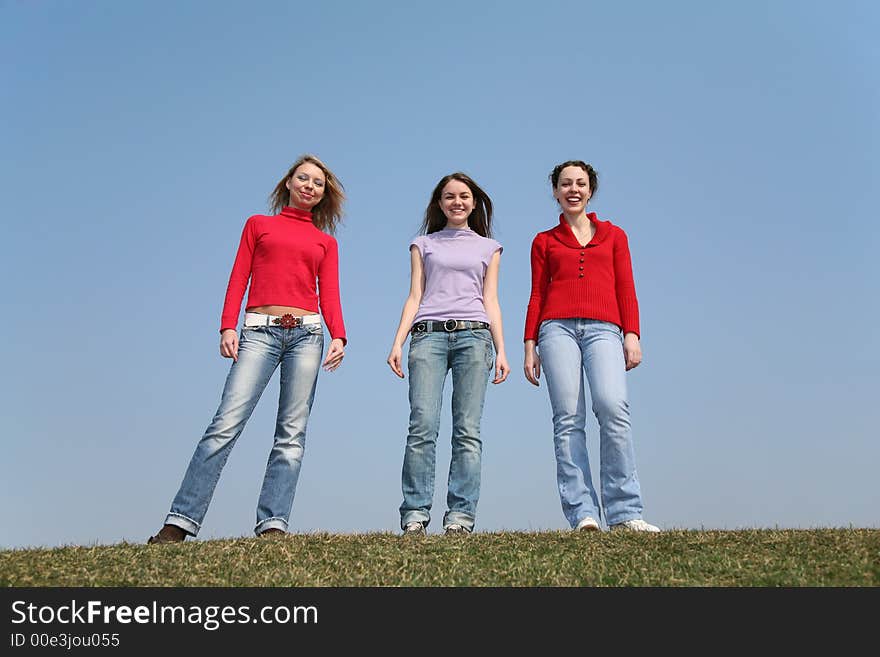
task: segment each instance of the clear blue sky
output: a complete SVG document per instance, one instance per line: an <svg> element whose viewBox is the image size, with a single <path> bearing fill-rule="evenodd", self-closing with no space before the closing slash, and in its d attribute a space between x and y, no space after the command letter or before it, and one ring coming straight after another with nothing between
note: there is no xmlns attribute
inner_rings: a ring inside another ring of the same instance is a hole
<svg viewBox="0 0 880 657"><path fill-rule="evenodd" d="M293 160L304 151L318 154L340 175L350 199L339 237L343 304L350 341L344 367L320 377L290 529L299 532L397 531L401 466L408 416L407 387L384 364L408 287L408 248L436 180L455 169L470 173L493 197L502 257L500 292L512 377L488 392L483 423L483 483L477 530L565 529L555 484L550 408L545 388L533 389L522 376L522 331L529 289L529 246L534 234L558 221L546 176L556 162L579 157L596 165L601 186L591 208L628 231L642 316L644 363L628 377L646 519L665 528L826 527L879 525L880 405L878 218L875 201L880 150L880 10L874 2L554 2L240 2L0 2L0 187L3 199L4 365L0 396L3 424L0 547L143 541L160 526L195 445L216 409L229 363L218 355L218 323L225 287L244 220L266 210L266 196ZM250 535L277 407L277 373L225 468L200 538ZM435 521L443 514L449 452L449 381L438 452ZM598 454L594 421L588 444Z"/></svg>

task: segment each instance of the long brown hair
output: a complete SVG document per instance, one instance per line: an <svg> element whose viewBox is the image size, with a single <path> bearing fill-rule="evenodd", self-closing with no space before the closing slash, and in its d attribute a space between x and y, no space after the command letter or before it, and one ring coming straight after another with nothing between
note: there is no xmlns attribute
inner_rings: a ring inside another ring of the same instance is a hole
<svg viewBox="0 0 880 657"><path fill-rule="evenodd" d="M468 226L475 232L484 237L492 237L491 225L493 212L493 206L489 196L476 182L467 175L461 172L454 172L443 177L433 190L430 201L425 211L424 217L421 228L421 233L428 234L444 229L447 219L439 204L440 199L443 189L450 181L455 180L466 184L473 194L475 205L473 210L468 217Z"/></svg>
<svg viewBox="0 0 880 657"><path fill-rule="evenodd" d="M337 226L341 221L343 214L342 208L345 197L343 185L328 167L316 156L309 154L304 154L292 165L275 187L269 197L270 210L277 214L290 203L290 192L287 187L287 183L298 167L305 163L310 163L321 169L325 177L325 183L324 194L320 201L311 210L313 223L319 229L330 234L334 234Z"/></svg>

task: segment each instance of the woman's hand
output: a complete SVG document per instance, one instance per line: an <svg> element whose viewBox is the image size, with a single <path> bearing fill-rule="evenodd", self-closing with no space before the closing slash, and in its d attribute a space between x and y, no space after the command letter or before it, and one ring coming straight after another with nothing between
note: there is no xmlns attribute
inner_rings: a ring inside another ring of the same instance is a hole
<svg viewBox="0 0 880 657"><path fill-rule="evenodd" d="M220 353L223 358L231 358L237 363L239 340L236 330L232 329L226 329L221 332L220 345Z"/></svg>
<svg viewBox="0 0 880 657"><path fill-rule="evenodd" d="M343 340L340 338L334 338L331 342L325 359L322 365L325 371L333 371L338 368L341 364L345 354L345 346Z"/></svg>
<svg viewBox="0 0 880 657"><path fill-rule="evenodd" d="M508 377L510 370L505 353L502 351L496 355L495 362L495 377L492 383L497 384L504 382Z"/></svg>
<svg viewBox="0 0 880 657"><path fill-rule="evenodd" d="M642 362L642 353L639 336L636 333L630 332L625 334L623 346L627 371L635 368Z"/></svg>
<svg viewBox="0 0 880 657"><path fill-rule="evenodd" d="M404 374L401 367L402 353L402 345L394 344L386 362L394 373L400 378L404 378Z"/></svg>
<svg viewBox="0 0 880 657"><path fill-rule="evenodd" d="M539 386L540 373L541 367L541 361L536 349L536 344L534 340L526 340L524 347L525 351L524 360L524 370L527 380L535 386Z"/></svg>

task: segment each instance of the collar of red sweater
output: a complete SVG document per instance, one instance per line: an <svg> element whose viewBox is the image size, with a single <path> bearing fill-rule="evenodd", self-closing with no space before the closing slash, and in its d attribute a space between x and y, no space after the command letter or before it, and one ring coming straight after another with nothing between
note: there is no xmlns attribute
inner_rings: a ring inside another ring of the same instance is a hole
<svg viewBox="0 0 880 657"><path fill-rule="evenodd" d="M312 222L312 213L292 206L284 206L281 211L280 216L303 221Z"/></svg>
<svg viewBox="0 0 880 657"><path fill-rule="evenodd" d="M569 224L566 220L564 214L560 214L559 221L559 225L551 231L557 239L567 246L579 249L591 245L598 245L607 238L611 231L611 222L599 220L595 212L587 213L588 218L595 227L595 232L593 237L587 245L581 245L575 236Z"/></svg>

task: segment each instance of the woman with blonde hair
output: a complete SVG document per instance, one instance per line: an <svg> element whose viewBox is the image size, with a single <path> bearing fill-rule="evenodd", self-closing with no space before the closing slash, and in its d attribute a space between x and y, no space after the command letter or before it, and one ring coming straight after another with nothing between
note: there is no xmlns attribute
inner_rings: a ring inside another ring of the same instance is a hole
<svg viewBox="0 0 880 657"><path fill-rule="evenodd" d="M269 197L273 215L253 215L245 224L227 288L220 326L220 354L233 360L217 412L195 450L162 529L148 543L179 542L199 532L223 466L275 369L281 366L280 394L273 448L270 452L256 512L256 535L286 534L304 451L307 424L320 367L333 372L343 362L346 339L338 282L338 246L333 234L342 214L344 192L341 183L327 166L313 155L303 155L288 169ZM250 286L241 334L236 330L244 292ZM324 337L321 316L332 338L322 363Z"/></svg>

